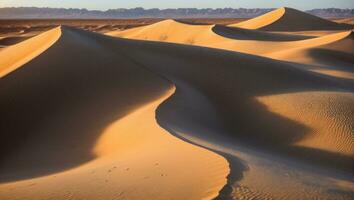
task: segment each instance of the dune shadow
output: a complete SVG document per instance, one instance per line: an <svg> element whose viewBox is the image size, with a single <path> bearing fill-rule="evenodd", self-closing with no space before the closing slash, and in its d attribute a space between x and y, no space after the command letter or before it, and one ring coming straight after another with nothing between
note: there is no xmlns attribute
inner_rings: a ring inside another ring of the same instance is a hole
<svg viewBox="0 0 354 200"><path fill-rule="evenodd" d="M183 24L192 25L211 25L210 23L198 22L185 19L172 19L175 21Z"/></svg>
<svg viewBox="0 0 354 200"><path fill-rule="evenodd" d="M319 63L323 63L327 65L338 66L346 66L341 68L342 69L349 72L353 72L354 70L354 55L353 57L354 51L354 46L353 48L353 52L351 53L333 50L330 49L316 48L309 50L309 55L314 58L314 59L319 61Z"/></svg>
<svg viewBox="0 0 354 200"><path fill-rule="evenodd" d="M170 87L169 83L114 52L105 44L112 41L98 35L64 27L62 35L56 43L39 56L13 72L0 79L0 111L1 115L0 126L0 182L6 182L20 180L47 175L72 168L89 161L96 157L92 151L97 139L108 125L129 113L143 104L153 100L161 95Z"/></svg>
<svg viewBox="0 0 354 200"><path fill-rule="evenodd" d="M281 42L282 41L293 41L309 39L315 37L308 36L292 35L286 34L272 33L264 31L252 30L234 27L230 27L218 25L215 25L212 29L213 32L219 35L230 39L243 40L267 41Z"/></svg>
<svg viewBox="0 0 354 200"><path fill-rule="evenodd" d="M5 46L13 45L26 40L32 37L20 36L14 36L12 37L6 37L2 39L0 39L0 45Z"/></svg>
<svg viewBox="0 0 354 200"><path fill-rule="evenodd" d="M177 127L175 123L171 123L170 118L166 117L166 109L168 110L171 105L168 104L173 100L175 93L171 97L160 104L156 111L156 117L158 124L174 136L184 141L199 147L206 149L224 157L228 162L230 171L226 178L227 178L227 182L224 186L219 192L219 195L215 199L221 200L225 200L232 199L233 185L238 181L242 180L244 172L248 170L247 164L239 158L234 155L212 148L207 145L203 145L196 141L192 139L185 138L177 132L175 131L176 127L179 131L188 133L189 136L196 136L200 138L205 139L208 141L215 142L214 138L209 138L207 134L203 136L206 132L213 131L211 130L206 131L199 128L195 121L189 121ZM173 117L173 121L180 121L180 118ZM213 130L215 131L219 131L221 130Z"/></svg>

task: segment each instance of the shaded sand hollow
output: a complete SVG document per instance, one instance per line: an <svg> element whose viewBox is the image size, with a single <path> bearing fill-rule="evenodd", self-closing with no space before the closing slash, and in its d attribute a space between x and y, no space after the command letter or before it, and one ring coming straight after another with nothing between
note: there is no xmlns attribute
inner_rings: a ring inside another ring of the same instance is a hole
<svg viewBox="0 0 354 200"><path fill-rule="evenodd" d="M107 36L67 27L58 28L26 41L30 42L40 38L49 38L40 47L42 53L34 54L23 53L31 58L21 63L7 61L1 68L0 99L1 112L6 116L1 122L1 142L0 193L4 199L58 199L204 199L343 199L351 199L354 191L353 159L354 85L352 73L352 31L293 9L282 8L262 17L266 22L264 26L254 28L201 25L191 25L169 20L142 27L116 32L109 32ZM276 31L307 31L308 24L317 22L316 30L332 31L319 37L296 34L266 32L263 27L269 27ZM13 58L4 54L26 43L21 43L0 51L0 57ZM291 24L289 19L305 19L306 24ZM260 24L258 19L249 24ZM295 53L300 56L289 57Z"/></svg>

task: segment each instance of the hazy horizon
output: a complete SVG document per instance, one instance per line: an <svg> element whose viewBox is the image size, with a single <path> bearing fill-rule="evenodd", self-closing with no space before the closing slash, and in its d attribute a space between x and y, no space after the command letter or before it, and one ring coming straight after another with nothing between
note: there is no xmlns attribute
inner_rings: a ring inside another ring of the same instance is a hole
<svg viewBox="0 0 354 200"><path fill-rule="evenodd" d="M94 0L89 2L81 0L78 0L74 2L69 0L58 1L50 0L4 0L0 3L0 7L39 7L62 8L75 8L93 10L99 10L104 11L109 9L124 8L132 8L141 7L146 9L157 8L162 9L173 8L171 9L180 8L230 8L266 8L289 7L295 8L301 10L307 10L319 8L330 8L353 9L354 5L351 0L339 0L335 1L329 0L312 0L310 5L307 0L277 0L271 1L251 0L241 0L237 1L233 0L222 0L218 1L210 0L192 0L170 1L168 2L160 0L150 1L146 0L124 1L103 0L101 1Z"/></svg>

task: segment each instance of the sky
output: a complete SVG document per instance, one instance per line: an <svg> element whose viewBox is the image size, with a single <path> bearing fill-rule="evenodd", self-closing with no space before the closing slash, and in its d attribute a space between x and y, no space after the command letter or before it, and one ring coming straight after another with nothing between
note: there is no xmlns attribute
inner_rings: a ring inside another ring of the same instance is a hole
<svg viewBox="0 0 354 200"><path fill-rule="evenodd" d="M161 8L159 9L167 8L223 8L228 7L237 8L241 7L246 8L273 8L286 6L302 10L317 8L330 8L334 7L339 8L354 8L354 0L173 0L175 1L169 0L0 0L0 7L26 7L30 6L41 7L70 8L86 8L92 10L104 10L118 8L132 8L136 7L153 8Z"/></svg>

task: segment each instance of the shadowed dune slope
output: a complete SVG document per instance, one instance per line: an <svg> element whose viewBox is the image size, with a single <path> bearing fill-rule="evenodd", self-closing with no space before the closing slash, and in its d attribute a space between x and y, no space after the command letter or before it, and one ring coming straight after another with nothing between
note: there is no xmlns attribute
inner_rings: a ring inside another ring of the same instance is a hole
<svg viewBox="0 0 354 200"><path fill-rule="evenodd" d="M184 142L170 135L155 122L155 111L157 106L174 91L171 83L149 71L142 65L123 55L125 49L116 39L105 36L71 28L61 27L49 31L39 36L50 41L53 32L58 33L58 39L45 51L0 79L0 111L2 118L0 124L1 142L0 167L0 189L1 199L119 199L123 198L134 199L199 199L215 197L226 182L225 178L228 173L228 165L225 159L211 152ZM36 37L27 41L24 45L33 45L37 43ZM8 48L18 47L17 51L21 51L23 43ZM12 59L4 55L7 51L2 51L0 55L5 59Z"/></svg>
<svg viewBox="0 0 354 200"><path fill-rule="evenodd" d="M270 41L292 41L308 39L312 38L314 38L310 36L292 35L288 34L272 33L263 31L251 30L242 28L226 26L215 25L212 30L217 34L227 38L239 40L249 40Z"/></svg>
<svg viewBox="0 0 354 200"><path fill-rule="evenodd" d="M345 24L340 24L305 13L292 8L282 7L258 17L239 23L228 26L243 28L248 29L256 29L270 31L295 31L318 30L339 30L352 29L353 26Z"/></svg>
<svg viewBox="0 0 354 200"><path fill-rule="evenodd" d="M29 39L31 37L21 36L8 36L10 37L6 37L0 38L0 46L8 46L16 44L25 40Z"/></svg>

